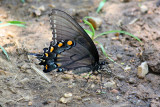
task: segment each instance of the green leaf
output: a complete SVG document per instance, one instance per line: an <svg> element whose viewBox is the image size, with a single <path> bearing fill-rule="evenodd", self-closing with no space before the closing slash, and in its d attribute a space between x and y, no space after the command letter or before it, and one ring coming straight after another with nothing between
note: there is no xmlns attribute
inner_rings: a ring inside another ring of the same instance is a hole
<svg viewBox="0 0 160 107"><path fill-rule="evenodd" d="M112 33L120 33L128 35L132 37L137 40L137 41L142 42L138 37L131 34L125 31L113 30L114 31L109 31L98 34L100 35L94 36L96 37L93 39L97 39L96 38L101 36L104 35Z"/></svg>
<svg viewBox="0 0 160 107"><path fill-rule="evenodd" d="M27 27L25 25L21 24L12 24L10 25L15 25L21 27Z"/></svg>
<svg viewBox="0 0 160 107"><path fill-rule="evenodd" d="M26 27L24 24L27 22L14 21L7 21L7 23L5 24L0 25L0 27L5 27L6 26L13 25L21 27Z"/></svg>
<svg viewBox="0 0 160 107"><path fill-rule="evenodd" d="M7 23L16 24L26 24L26 22L16 21L7 21Z"/></svg>
<svg viewBox="0 0 160 107"><path fill-rule="evenodd" d="M21 0L22 3L25 3L25 0Z"/></svg>
<svg viewBox="0 0 160 107"><path fill-rule="evenodd" d="M113 62L115 63L115 61L106 54L108 53L106 53L104 48L102 44L101 44L97 41L96 40L96 44L97 42L100 47L103 53L106 57L107 58Z"/></svg>
<svg viewBox="0 0 160 107"><path fill-rule="evenodd" d="M96 42L95 40L96 44L97 42L100 47L103 53L106 57L107 58L114 63L120 67L124 70L123 66L122 66L116 62L111 58L109 57L105 51L105 50L102 44L100 44L97 40Z"/></svg>
<svg viewBox="0 0 160 107"><path fill-rule="evenodd" d="M5 55L6 55L6 56L9 61L9 57L7 53L4 48L0 45L0 47Z"/></svg>
<svg viewBox="0 0 160 107"><path fill-rule="evenodd" d="M10 23L5 23L7 24L0 25L0 27L3 27L11 25Z"/></svg>
<svg viewBox="0 0 160 107"><path fill-rule="evenodd" d="M96 11L98 14L99 12L102 8L107 0L102 0L99 5Z"/></svg>
<svg viewBox="0 0 160 107"><path fill-rule="evenodd" d="M87 21L87 18L92 18L90 17L84 17L83 20L83 22L89 26L93 34L92 35L91 39L93 40L93 39L95 35L95 30L91 23Z"/></svg>
<svg viewBox="0 0 160 107"><path fill-rule="evenodd" d="M84 29L86 33L90 36L93 36L93 32L89 31L91 30Z"/></svg>

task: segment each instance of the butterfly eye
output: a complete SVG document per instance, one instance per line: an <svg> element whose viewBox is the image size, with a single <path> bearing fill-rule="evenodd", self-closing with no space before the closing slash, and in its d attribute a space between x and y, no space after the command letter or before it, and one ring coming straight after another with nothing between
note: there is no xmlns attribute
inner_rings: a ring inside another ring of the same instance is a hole
<svg viewBox="0 0 160 107"><path fill-rule="evenodd" d="M50 52L53 52L54 48L55 47L51 47L50 50Z"/></svg>

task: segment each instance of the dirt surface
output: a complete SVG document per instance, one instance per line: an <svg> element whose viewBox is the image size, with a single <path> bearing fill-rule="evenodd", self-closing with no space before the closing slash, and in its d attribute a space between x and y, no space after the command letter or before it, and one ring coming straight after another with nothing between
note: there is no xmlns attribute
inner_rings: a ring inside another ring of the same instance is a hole
<svg viewBox="0 0 160 107"><path fill-rule="evenodd" d="M47 1L39 0L28 0L24 3L21 3L20 0L0 0L0 21L4 22L14 20L23 21L27 23L27 27L25 28L14 26L0 27L0 45L4 47L10 57L10 61L8 61L2 51L0 53L0 107L21 107L23 106L40 107L101 107L160 107L160 56L159 52L160 48L160 34L159 30L160 26L160 8L155 0L129 0L129 2L123 2L119 0L113 0L107 1L101 12L98 15L95 11L100 1L101 0L45 0ZM112 71L112 75L107 75L107 73L103 73L102 82L104 86L102 90L103 94L99 94L101 85L100 75L92 76L87 84L84 76L88 73L79 74L81 75L74 74L70 71L62 73L53 72L46 74L51 80L51 83L37 74L33 68L34 66L41 70L44 68L38 65L39 61L35 58L26 54L31 53L39 53L43 52L43 48L48 47L52 37L49 22L48 14L52 8L60 9L65 11L75 18L79 22L82 27L87 29L88 27L82 23L80 23L82 18L86 16L94 16L101 18L103 22L100 28L95 32L98 34L106 31L115 30L123 30L131 33L139 37L143 42L143 44L126 35L119 35L117 40L115 34L110 34L97 38L96 40L102 43L105 47L107 54L119 64L123 63L123 68L129 67L125 72L122 68L105 58L105 57L97 46L101 60L107 60ZM138 67L143 61L147 61L149 68L149 73L143 78L137 78L137 71ZM143 11L139 7L143 5L147 6L147 11L143 13Z"/></svg>

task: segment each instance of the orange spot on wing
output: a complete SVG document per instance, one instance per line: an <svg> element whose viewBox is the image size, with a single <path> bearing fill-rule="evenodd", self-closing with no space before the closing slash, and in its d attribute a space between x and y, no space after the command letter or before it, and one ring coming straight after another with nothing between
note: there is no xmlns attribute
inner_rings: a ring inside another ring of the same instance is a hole
<svg viewBox="0 0 160 107"><path fill-rule="evenodd" d="M61 47L63 44L64 43L60 43L59 42L58 47Z"/></svg>
<svg viewBox="0 0 160 107"><path fill-rule="evenodd" d="M45 56L48 57L48 53L45 53Z"/></svg>
<svg viewBox="0 0 160 107"><path fill-rule="evenodd" d="M53 52L54 48L55 47L51 47L50 50L50 52Z"/></svg>
<svg viewBox="0 0 160 107"><path fill-rule="evenodd" d="M57 66L60 67L61 65L61 63L57 63Z"/></svg>
<svg viewBox="0 0 160 107"><path fill-rule="evenodd" d="M57 57L60 57L60 54L57 54Z"/></svg>
<svg viewBox="0 0 160 107"><path fill-rule="evenodd" d="M46 70L48 69L48 65L45 66Z"/></svg>
<svg viewBox="0 0 160 107"><path fill-rule="evenodd" d="M72 41L68 41L67 43L68 45L72 45L74 43Z"/></svg>

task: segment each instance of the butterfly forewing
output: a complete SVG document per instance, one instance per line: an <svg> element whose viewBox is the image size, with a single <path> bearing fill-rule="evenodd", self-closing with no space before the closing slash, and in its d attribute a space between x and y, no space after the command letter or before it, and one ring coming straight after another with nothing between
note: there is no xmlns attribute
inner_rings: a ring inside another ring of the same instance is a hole
<svg viewBox="0 0 160 107"><path fill-rule="evenodd" d="M58 41L69 39L75 41L76 43L79 42L83 47L87 49L88 53L92 55L94 58L95 62L98 62L99 61L99 57L98 52L93 42L86 32L83 29L71 16L64 12L56 9L53 9L50 15L49 15L50 17L51 27L53 31L52 34L53 32L53 41L57 42Z"/></svg>

